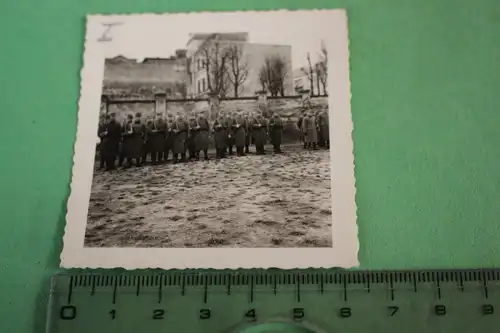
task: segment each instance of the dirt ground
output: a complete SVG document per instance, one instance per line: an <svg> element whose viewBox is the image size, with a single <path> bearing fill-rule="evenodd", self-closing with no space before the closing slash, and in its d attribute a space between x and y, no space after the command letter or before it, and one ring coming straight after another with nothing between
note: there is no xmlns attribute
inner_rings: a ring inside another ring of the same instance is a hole
<svg viewBox="0 0 500 333"><path fill-rule="evenodd" d="M231 157L220 161L212 160L173 165L169 163L164 165L135 167L110 173L96 171L93 181L85 240L85 246L94 247L318 247L332 247L330 177L329 154L328 150L305 151L300 147L284 147L284 154L275 155L269 152L263 156L250 155L243 157Z"/></svg>

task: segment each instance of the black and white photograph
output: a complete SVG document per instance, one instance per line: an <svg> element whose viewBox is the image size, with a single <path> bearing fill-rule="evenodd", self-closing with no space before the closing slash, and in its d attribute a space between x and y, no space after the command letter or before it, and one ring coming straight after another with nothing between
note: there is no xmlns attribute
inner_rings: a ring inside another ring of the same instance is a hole
<svg viewBox="0 0 500 333"><path fill-rule="evenodd" d="M62 262L65 267L194 268L219 266L223 268L302 266L308 256L332 256L308 260L323 267L330 265L350 267L357 263L357 238L353 151L351 133L347 24L345 12L340 10L172 14L154 15L88 16L73 173ZM156 258L142 260L150 249ZM255 258L230 258L238 253Z"/></svg>

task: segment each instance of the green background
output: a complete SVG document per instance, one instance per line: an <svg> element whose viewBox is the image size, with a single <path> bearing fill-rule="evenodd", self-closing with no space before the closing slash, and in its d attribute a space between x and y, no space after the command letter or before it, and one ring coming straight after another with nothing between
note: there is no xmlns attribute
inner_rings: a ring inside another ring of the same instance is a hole
<svg viewBox="0 0 500 333"><path fill-rule="evenodd" d="M0 247L1 261L0 332L43 332L48 277L58 271L75 136L84 33L84 18L87 13L122 13L211 10L347 8L349 18L352 94L360 249L359 258L363 269L451 267L491 267L500 265L500 255L497 250L500 232L500 2L496 0L425 0L245 1L214 0L206 3L199 0L144 1L120 0L19 0L0 2L0 53L1 163L1 199Z"/></svg>

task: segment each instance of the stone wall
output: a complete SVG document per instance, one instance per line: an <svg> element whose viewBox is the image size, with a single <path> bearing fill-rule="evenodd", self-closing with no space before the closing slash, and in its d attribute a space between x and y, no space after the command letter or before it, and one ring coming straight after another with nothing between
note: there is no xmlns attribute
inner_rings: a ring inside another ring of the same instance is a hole
<svg viewBox="0 0 500 333"><path fill-rule="evenodd" d="M155 116L155 110L156 108L153 102L148 103L142 102L138 103L108 104L108 114L115 113L117 119L120 123L124 121L129 113L135 115L138 111L146 118ZM105 104L101 104L101 114L106 114L106 108Z"/></svg>
<svg viewBox="0 0 500 333"><path fill-rule="evenodd" d="M240 113L248 114L250 112L257 111L258 107L255 97L254 99L239 99L221 100L219 106L219 112L227 114L235 112Z"/></svg>
<svg viewBox="0 0 500 333"><path fill-rule="evenodd" d="M255 98L245 98L214 100L210 101L205 99L195 100L168 100L163 96L159 95L154 98L146 99L140 101L132 100L129 102L125 100L114 100L108 97L107 112L116 114L119 121L123 121L128 114L134 114L140 111L144 119L152 118L157 112L161 112L166 116L170 115L174 116L183 114L188 116L194 113L204 113L207 117L214 118L218 112L228 114L243 114L254 116L261 112L266 117L270 117L273 113L278 113L284 122L284 141L296 141L299 135L297 123L304 106L303 99L299 96L280 97L276 98L272 97L268 97L263 100ZM328 110L328 97L311 97L307 109L314 112L319 111ZM101 105L101 113L106 114L106 98L103 98L103 102Z"/></svg>
<svg viewBox="0 0 500 333"><path fill-rule="evenodd" d="M232 113L255 114L262 112L266 118L277 112L282 118L298 118L301 112L303 105L302 99L294 96L290 97L268 98L266 102L260 103L255 99L235 99L221 100L219 110L224 113ZM311 97L311 104L310 108L314 110L328 110L328 101L327 97Z"/></svg>
<svg viewBox="0 0 500 333"><path fill-rule="evenodd" d="M176 102L168 101L166 103L166 114L171 114L175 116L183 114L188 115L192 114L193 112L197 114L204 113L207 117L210 109L209 101L201 100L199 101L174 101Z"/></svg>

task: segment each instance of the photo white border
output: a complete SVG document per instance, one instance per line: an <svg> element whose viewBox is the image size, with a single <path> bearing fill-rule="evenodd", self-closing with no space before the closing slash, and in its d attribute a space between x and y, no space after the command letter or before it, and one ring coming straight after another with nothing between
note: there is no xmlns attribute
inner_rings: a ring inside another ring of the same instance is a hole
<svg viewBox="0 0 500 333"><path fill-rule="evenodd" d="M173 15L198 15L201 28L207 20L216 20L222 27L230 16L264 12L237 12L117 15L88 15L83 64L81 72L81 91L79 103L77 133L74 151L71 190L68 200L63 250L61 256L61 268L114 268L137 269L151 268L172 269L194 269L201 268L224 269L249 268L326 268L337 267L348 268L358 266L358 235L355 194L354 160L352 134L353 126L351 116L347 17L345 10L331 10L312 10L302 11L318 16L317 22L332 32L325 41L328 52L328 74L330 125L330 141L332 232L333 247L329 248L94 248L84 247L84 241L93 175L95 150L95 134L97 130L105 59L113 42L99 42L107 28L105 24L120 22L122 24L132 25L147 37L154 33L148 26L149 21L161 17L166 20ZM279 21L289 19L287 10L272 11L276 17L276 27L280 26ZM108 32L115 39L120 29L113 29ZM206 31L193 27L193 31Z"/></svg>

